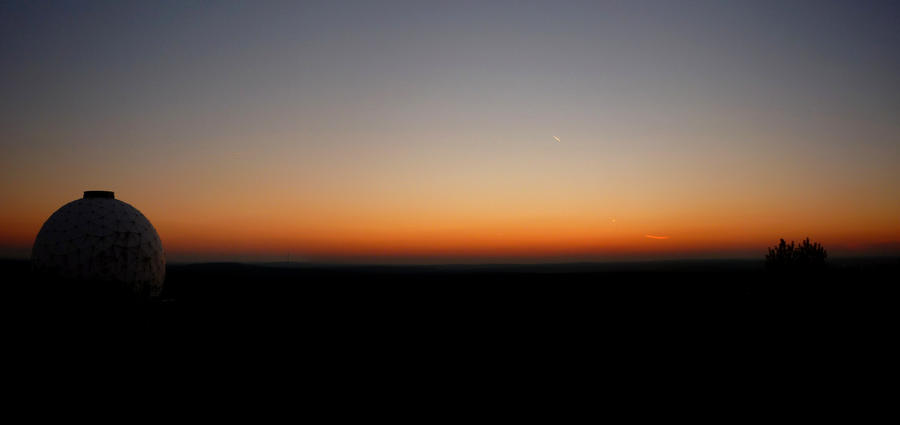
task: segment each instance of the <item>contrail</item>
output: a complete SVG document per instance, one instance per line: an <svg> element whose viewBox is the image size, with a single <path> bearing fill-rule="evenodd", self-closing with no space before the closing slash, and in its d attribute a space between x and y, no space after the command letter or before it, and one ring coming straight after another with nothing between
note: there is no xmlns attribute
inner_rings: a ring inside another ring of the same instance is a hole
<svg viewBox="0 0 900 425"><path fill-rule="evenodd" d="M661 236L646 234L644 235L646 238L657 239L669 239L669 236Z"/></svg>

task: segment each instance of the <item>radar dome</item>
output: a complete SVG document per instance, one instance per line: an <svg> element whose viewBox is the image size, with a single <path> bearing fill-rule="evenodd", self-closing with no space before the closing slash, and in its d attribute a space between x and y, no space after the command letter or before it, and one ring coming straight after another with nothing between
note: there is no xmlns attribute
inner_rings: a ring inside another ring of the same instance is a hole
<svg viewBox="0 0 900 425"><path fill-rule="evenodd" d="M154 227L141 212L127 203L115 199L113 192L103 191L84 191L84 197L64 205L50 216L39 231L32 250L32 266L36 271L59 279L95 284L111 284L140 297L157 296L161 291L165 275L165 259L161 241Z"/></svg>

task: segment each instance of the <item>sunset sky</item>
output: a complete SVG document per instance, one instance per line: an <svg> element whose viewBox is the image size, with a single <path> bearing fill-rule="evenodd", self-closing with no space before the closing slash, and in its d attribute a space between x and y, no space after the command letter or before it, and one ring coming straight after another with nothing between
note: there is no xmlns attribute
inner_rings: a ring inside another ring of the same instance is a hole
<svg viewBox="0 0 900 425"><path fill-rule="evenodd" d="M40 226L56 209L90 189L109 190L143 212L157 229L170 261L522 262L762 256L779 238L819 240L834 256L900 253L900 3L860 1L753 1L427 2L198 2L0 2L0 257L27 258Z"/></svg>

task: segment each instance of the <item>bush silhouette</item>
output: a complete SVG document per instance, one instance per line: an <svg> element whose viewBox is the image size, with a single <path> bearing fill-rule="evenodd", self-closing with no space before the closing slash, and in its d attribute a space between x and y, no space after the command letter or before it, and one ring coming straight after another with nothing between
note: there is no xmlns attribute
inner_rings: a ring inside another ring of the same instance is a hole
<svg viewBox="0 0 900 425"><path fill-rule="evenodd" d="M826 264L827 252L822 245L816 242L811 243L808 237L796 246L794 242L787 244L784 239L781 239L778 245L768 248L768 253L766 256L766 268L775 271L786 271L819 270L824 269Z"/></svg>

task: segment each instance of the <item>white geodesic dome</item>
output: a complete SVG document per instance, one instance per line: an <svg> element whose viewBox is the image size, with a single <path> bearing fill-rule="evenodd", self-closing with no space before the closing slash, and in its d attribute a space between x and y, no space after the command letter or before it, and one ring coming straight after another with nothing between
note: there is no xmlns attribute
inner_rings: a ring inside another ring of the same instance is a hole
<svg viewBox="0 0 900 425"><path fill-rule="evenodd" d="M36 271L64 279L86 282L111 282L123 285L139 296L159 296L165 277L165 258L161 241L154 227L142 213L130 205L114 198L113 192L97 191L86 191L82 199L75 200L61 207L44 223L37 236L32 251L32 266Z"/></svg>

